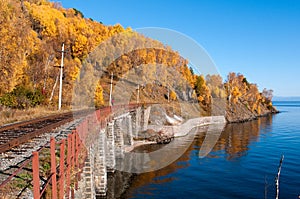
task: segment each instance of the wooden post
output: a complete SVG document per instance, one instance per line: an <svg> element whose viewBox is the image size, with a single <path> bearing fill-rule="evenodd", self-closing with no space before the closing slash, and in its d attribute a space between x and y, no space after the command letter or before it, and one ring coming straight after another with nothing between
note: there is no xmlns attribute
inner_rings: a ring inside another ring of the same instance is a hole
<svg viewBox="0 0 300 199"><path fill-rule="evenodd" d="M52 182L52 199L57 199L57 189L56 172L56 161L55 146L56 142L55 144L55 140L52 136L50 139L50 148L51 164L51 172L52 178L51 176Z"/></svg>
<svg viewBox="0 0 300 199"><path fill-rule="evenodd" d="M36 151L32 153L33 156L32 161L33 177L33 191L34 199L40 199L40 186L39 169L39 156L38 151L37 153Z"/></svg>
<svg viewBox="0 0 300 199"><path fill-rule="evenodd" d="M113 105L112 102L112 91L113 77L113 73L111 73L111 77L110 88L109 101L109 106L111 107Z"/></svg>
<svg viewBox="0 0 300 199"><path fill-rule="evenodd" d="M61 142L60 149L60 166L59 164L60 171L59 178L60 176L59 181L59 199L63 199L64 197L64 187L65 169L64 171L65 167L64 168L65 160L65 140L64 138Z"/></svg>
<svg viewBox="0 0 300 199"><path fill-rule="evenodd" d="M63 75L64 59L64 42L62 45L62 49L61 54L62 52L61 58L60 73L60 78L59 93L59 99L58 110L61 110L62 98L62 85Z"/></svg>

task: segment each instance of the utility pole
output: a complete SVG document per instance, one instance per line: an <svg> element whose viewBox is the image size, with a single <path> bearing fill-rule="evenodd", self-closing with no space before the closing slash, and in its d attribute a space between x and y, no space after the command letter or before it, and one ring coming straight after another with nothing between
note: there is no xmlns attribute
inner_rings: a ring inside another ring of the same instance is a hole
<svg viewBox="0 0 300 199"><path fill-rule="evenodd" d="M112 106L112 91L113 77L113 71L111 74L110 90L109 102L109 106Z"/></svg>
<svg viewBox="0 0 300 199"><path fill-rule="evenodd" d="M60 78L59 93L59 97L58 108L59 112L61 110L62 98L62 83L63 75L64 59L64 44L63 42L62 47L61 54L62 52L61 58L60 73Z"/></svg>

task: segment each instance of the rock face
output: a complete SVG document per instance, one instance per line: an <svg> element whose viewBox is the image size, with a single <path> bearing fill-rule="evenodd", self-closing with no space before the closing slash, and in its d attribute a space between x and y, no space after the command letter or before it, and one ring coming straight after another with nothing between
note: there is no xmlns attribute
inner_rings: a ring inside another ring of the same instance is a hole
<svg viewBox="0 0 300 199"><path fill-rule="evenodd" d="M151 111L149 119L149 124L154 125L164 125L166 122L166 110L161 106L157 104L155 104L151 106Z"/></svg>
<svg viewBox="0 0 300 199"><path fill-rule="evenodd" d="M256 119L259 117L261 117L269 114L278 113L278 111L273 107L269 109L269 108L264 105L261 104L260 107L260 113L255 112L248 108L248 107L246 104L239 101L237 103L233 104L232 103L228 105L227 104L226 113L226 120L230 123L244 122Z"/></svg>

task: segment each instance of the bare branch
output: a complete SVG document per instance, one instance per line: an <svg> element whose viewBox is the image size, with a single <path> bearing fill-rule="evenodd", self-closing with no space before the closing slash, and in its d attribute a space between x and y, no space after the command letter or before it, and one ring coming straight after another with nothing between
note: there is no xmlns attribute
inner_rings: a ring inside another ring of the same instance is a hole
<svg viewBox="0 0 300 199"><path fill-rule="evenodd" d="M279 197L279 181L281 170L282 165L284 157L284 155L282 155L280 161L280 163L278 169L277 177L275 178L276 186L276 199L280 198Z"/></svg>

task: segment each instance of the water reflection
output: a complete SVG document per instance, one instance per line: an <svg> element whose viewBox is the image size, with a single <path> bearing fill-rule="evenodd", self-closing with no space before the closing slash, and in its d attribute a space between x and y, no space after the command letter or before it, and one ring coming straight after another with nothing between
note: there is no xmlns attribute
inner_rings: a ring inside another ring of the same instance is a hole
<svg viewBox="0 0 300 199"><path fill-rule="evenodd" d="M226 126L219 139L212 151L206 158L226 158L226 160L231 161L246 155L249 148L249 144L252 142L256 142L258 141L261 129L267 129L271 128L272 120L273 115L267 117L263 117L256 120L244 123L230 124ZM162 169L153 172L143 173L135 176L131 182L130 188L126 192L123 196L127 198L132 196L132 192L137 189L146 185L153 184L163 184L174 180L174 176L169 175L179 170L190 166L191 153L197 153L198 157L199 150L205 138L205 129L202 129L197 135L196 137L185 153L177 160L168 166ZM152 146L146 146L139 149L141 151L156 150L159 145ZM147 194L146 192L151 191L147 189L143 191ZM173 151L176 153L176 150Z"/></svg>
<svg viewBox="0 0 300 199"><path fill-rule="evenodd" d="M261 129L268 129L270 130L273 118L273 116L269 116L265 117L262 117L256 120L250 121L251 122L239 123L227 124L218 141L212 151L218 151L223 150L226 155L226 159L229 160L240 157L246 154L250 143L258 141L260 133L261 133ZM198 139L196 139L195 146L201 146L202 143L205 136L200 134Z"/></svg>

